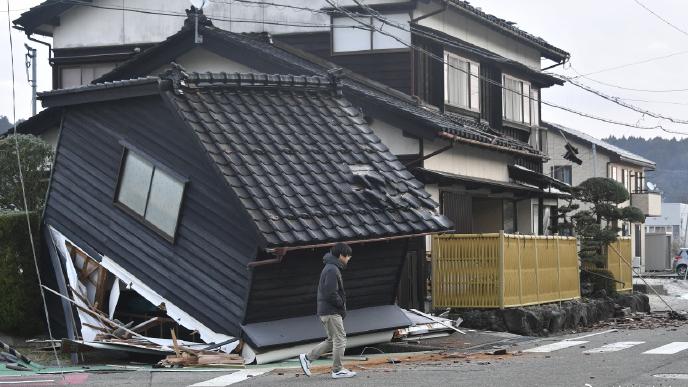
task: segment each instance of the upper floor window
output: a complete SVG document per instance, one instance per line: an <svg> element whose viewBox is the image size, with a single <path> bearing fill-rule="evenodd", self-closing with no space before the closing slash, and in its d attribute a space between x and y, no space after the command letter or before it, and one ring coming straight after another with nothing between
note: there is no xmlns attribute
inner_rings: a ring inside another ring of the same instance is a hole
<svg viewBox="0 0 688 387"><path fill-rule="evenodd" d="M551 176L555 179L570 185L572 185L572 169L571 165L566 165L562 166L551 166Z"/></svg>
<svg viewBox="0 0 688 387"><path fill-rule="evenodd" d="M513 77L508 75L502 75L502 100L503 118L506 120L533 126L539 126L539 90L531 87L530 83Z"/></svg>
<svg viewBox="0 0 688 387"><path fill-rule="evenodd" d="M174 240L178 223L178 219L185 186L185 182L160 168L128 148L124 155L119 178L115 202L123 206L129 212L164 235L169 240Z"/></svg>
<svg viewBox="0 0 688 387"><path fill-rule="evenodd" d="M411 35L408 26L410 18L409 13L400 13L398 14L386 14L382 16L389 22L384 22L373 16L359 16L351 18L347 16L341 16L333 17L332 22L332 52L337 53L367 51L378 50L401 49L408 49L411 43ZM406 27L404 29L396 27L397 25Z"/></svg>
<svg viewBox="0 0 688 387"><path fill-rule="evenodd" d="M445 103L454 106L476 111L480 111L480 97L479 88L480 84L479 80L480 73L479 64L450 53L445 53L444 76L445 80L444 85L444 93Z"/></svg>

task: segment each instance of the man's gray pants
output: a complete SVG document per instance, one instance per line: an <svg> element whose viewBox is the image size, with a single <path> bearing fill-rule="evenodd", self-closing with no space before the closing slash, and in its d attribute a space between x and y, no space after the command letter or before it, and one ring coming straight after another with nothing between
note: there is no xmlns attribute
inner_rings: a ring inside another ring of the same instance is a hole
<svg viewBox="0 0 688 387"><path fill-rule="evenodd" d="M327 333L327 339L319 344L308 353L307 358L312 361L317 359L325 353L332 352L333 362L332 372L338 372L343 368L342 361L346 345L346 333L344 329L342 317L338 314L332 315L320 316L320 319Z"/></svg>

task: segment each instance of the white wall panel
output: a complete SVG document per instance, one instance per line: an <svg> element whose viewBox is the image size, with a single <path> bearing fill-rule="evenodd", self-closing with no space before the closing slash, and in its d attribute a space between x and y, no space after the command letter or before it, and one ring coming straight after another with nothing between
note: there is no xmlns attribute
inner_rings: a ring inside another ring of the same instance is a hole
<svg viewBox="0 0 688 387"><path fill-rule="evenodd" d="M461 144L456 144L454 148L427 159L424 164L425 168L463 175L500 181L509 182L508 170L507 165L514 162L513 157L503 152L494 151L483 148ZM424 144L424 154L427 155L449 144L447 141L426 141Z"/></svg>
<svg viewBox="0 0 688 387"><path fill-rule="evenodd" d="M404 137L402 129L396 127L378 119L375 119L370 125L374 132L389 149L394 155L413 154L419 154L420 150L419 140L414 138Z"/></svg>

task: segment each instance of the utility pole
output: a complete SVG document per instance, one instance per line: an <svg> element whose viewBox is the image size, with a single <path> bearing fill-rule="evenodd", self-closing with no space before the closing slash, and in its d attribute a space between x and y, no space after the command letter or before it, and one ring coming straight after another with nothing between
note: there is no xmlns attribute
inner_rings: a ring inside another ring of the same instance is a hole
<svg viewBox="0 0 688 387"><path fill-rule="evenodd" d="M593 161L592 159L593 167L593 177L597 177L597 157L596 144L592 144L592 153Z"/></svg>
<svg viewBox="0 0 688 387"><path fill-rule="evenodd" d="M27 49L27 53L25 54L27 79L32 88L32 115L36 115L36 110L37 108L36 103L37 81L36 50L27 44L25 44L25 48ZM29 76L29 69L31 69L31 76Z"/></svg>

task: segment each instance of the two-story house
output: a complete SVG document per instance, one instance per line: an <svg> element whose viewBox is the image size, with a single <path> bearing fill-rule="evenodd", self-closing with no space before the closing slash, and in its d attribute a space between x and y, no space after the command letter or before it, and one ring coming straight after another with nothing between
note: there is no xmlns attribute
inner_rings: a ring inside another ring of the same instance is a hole
<svg viewBox="0 0 688 387"><path fill-rule="evenodd" d="M546 122L543 126L548 130L547 139L547 148L550 156L549 160L544 166L545 170L551 177L570 185L575 186L592 177L607 177L615 180L623 185L630 194L630 200L619 206L625 206L632 205L642 210L646 216L659 216L661 212L661 195L648 189L645 179L645 171L654 170L656 166L654 162L643 157L613 145L580 131L557 124ZM640 223L622 225L622 234L632 237L632 245L633 265L644 271L646 253L645 238L646 228ZM580 160L580 164L564 158L567 143L578 151L576 157Z"/></svg>
<svg viewBox="0 0 688 387"><path fill-rule="evenodd" d="M396 155L421 158L413 166L423 168L418 172L442 206L442 212L453 212L458 232L484 232L504 229L511 232L545 233L543 192L533 193L517 183L538 178L512 166L519 165L535 173L542 173L544 133L540 131L540 97L542 89L562 82L539 71L543 58L555 64L562 63L569 57L568 53L518 28L512 23L488 14L464 1L426 1L291 1L281 6L259 6L261 2L209 3L203 12L219 29L236 32L269 32L274 40L300 49L418 99L421 106L438 111L454 121L479 132L497 134L520 142L534 150L525 156L511 156L499 151L482 151L468 144L458 144L450 149L444 149L452 141L447 138L422 141L409 135L409 128L380 121L375 130ZM174 35L184 23L183 10L188 4L177 0L148 2L145 9L133 2L113 5L106 1L78 4L49 1L23 14L14 24L30 33L53 37L54 88L64 88L91 82L154 44ZM205 47L201 50L181 52L174 58L191 70L210 71L229 70L217 53Z"/></svg>
<svg viewBox="0 0 688 387"><path fill-rule="evenodd" d="M566 187L542 172L547 131L540 131L540 96L543 89L562 82L540 71L542 58L556 65L566 60L569 54L503 20L461 1L291 1L280 6L260 6L260 2L209 2L203 12L212 25L185 14L186 1L149 1L144 8L132 0L115 5L97 0L87 4L48 1L22 15L15 24L29 33L53 37L54 88L66 88L95 81L112 81L161 73L174 61L191 71L227 71L322 75L342 66L343 94L366 115L375 134L418 177L459 233L510 232L546 234L548 214L560 192L549 187ZM50 133L49 126L57 133L60 116L52 109L42 113L24 127L27 131ZM407 269L418 273L414 278L424 278L427 243L420 242ZM424 284L418 280L410 298L422 301Z"/></svg>

